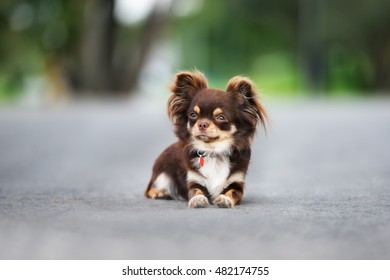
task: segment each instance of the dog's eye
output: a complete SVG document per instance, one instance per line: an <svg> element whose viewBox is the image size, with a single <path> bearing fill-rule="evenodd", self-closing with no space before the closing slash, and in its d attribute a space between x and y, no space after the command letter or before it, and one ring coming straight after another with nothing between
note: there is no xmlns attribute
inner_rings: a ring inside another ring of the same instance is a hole
<svg viewBox="0 0 390 280"><path fill-rule="evenodd" d="M196 119L198 115L194 112L192 112L189 114L189 118L192 119Z"/></svg>
<svg viewBox="0 0 390 280"><path fill-rule="evenodd" d="M221 114L222 115L218 115L216 119L218 120L216 121L223 122L227 122L228 121L226 117L225 116Z"/></svg>

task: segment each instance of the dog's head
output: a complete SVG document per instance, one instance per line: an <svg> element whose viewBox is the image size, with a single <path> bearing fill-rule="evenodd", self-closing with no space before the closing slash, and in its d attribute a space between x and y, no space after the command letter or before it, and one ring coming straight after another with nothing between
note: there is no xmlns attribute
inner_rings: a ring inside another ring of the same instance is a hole
<svg viewBox="0 0 390 280"><path fill-rule="evenodd" d="M219 153L230 151L233 146L241 150L249 147L259 121L265 129L268 117L267 113L263 105L259 101L252 82L247 78L239 76L233 77L228 83L226 91L212 89L208 89L206 77L199 71L181 72L177 74L174 82L171 88L172 94L168 101L168 113L175 126L175 133L180 139L190 141L191 145L196 149Z"/></svg>

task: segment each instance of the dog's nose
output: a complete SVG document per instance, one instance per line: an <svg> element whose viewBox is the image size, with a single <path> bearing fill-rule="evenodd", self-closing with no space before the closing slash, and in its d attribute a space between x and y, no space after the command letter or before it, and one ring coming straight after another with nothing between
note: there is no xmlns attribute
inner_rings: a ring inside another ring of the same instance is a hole
<svg viewBox="0 0 390 280"><path fill-rule="evenodd" d="M202 132L206 131L209 126L209 122L205 121L200 121L198 124L198 129Z"/></svg>

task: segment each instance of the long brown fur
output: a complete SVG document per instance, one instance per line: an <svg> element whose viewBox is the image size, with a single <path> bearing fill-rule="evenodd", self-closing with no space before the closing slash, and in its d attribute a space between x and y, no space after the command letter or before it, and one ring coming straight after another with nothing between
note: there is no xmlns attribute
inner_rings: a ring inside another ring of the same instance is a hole
<svg viewBox="0 0 390 280"><path fill-rule="evenodd" d="M245 185L244 182L251 156L251 145L258 123L266 130L269 117L264 105L259 101L253 82L246 77L236 76L229 80L226 91L214 89L208 89L208 82L203 73L196 70L180 72L176 75L173 83L170 87L172 94L167 102L168 115L174 126L175 135L180 139L163 151L154 164L152 176L145 192L146 197L156 199L183 198L189 200L189 208L207 207L210 202L222 208L229 208L233 207L241 202ZM202 159L204 166L199 163ZM204 153L203 158L199 155Z"/></svg>
<svg viewBox="0 0 390 280"><path fill-rule="evenodd" d="M203 73L197 70L192 71L194 72L181 72L175 76L175 80L170 87L170 91L173 93L170 97L167 104L168 114L169 117L175 126L182 125L185 120L185 114L191 101L191 99L196 92L202 89L206 89L208 87L207 80Z"/></svg>

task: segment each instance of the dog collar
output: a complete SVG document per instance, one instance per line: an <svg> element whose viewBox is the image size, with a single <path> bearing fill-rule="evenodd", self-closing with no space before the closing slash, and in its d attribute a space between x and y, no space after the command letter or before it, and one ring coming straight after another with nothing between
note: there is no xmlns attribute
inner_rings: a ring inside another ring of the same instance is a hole
<svg viewBox="0 0 390 280"><path fill-rule="evenodd" d="M205 163L205 157L212 157L210 158L222 157L230 155L230 153L217 153L213 151L212 152L208 152L203 150L197 150L196 153L198 157L198 162L199 168L203 167Z"/></svg>

